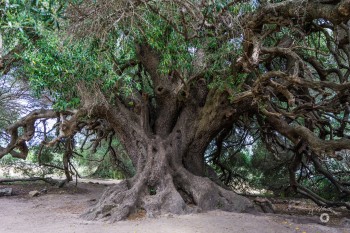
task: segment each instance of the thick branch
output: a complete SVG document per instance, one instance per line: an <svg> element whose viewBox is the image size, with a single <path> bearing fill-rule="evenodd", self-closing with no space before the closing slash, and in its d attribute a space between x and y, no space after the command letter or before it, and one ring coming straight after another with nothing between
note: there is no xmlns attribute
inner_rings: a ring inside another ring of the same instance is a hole
<svg viewBox="0 0 350 233"><path fill-rule="evenodd" d="M35 132L35 128L34 124L36 120L41 119L56 118L59 116L57 112L52 110L47 110L44 109L40 110L34 110L29 114L8 127L7 131L11 137L11 141L9 143L6 148L1 148L0 153L0 158L9 153L16 157L21 158L26 158L28 152L28 148L26 142L33 138ZM23 133L20 135L19 128L23 129ZM19 152L15 151L14 152L15 148L19 150Z"/></svg>

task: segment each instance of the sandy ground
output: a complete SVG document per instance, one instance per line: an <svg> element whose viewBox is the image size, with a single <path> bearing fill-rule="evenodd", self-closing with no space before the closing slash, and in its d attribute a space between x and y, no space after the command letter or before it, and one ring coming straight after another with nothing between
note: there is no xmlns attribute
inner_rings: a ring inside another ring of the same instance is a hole
<svg viewBox="0 0 350 233"><path fill-rule="evenodd" d="M12 187L16 195L9 197L0 197L0 233L7 233L113 233L192 233L231 232L282 233L320 233L331 232L350 233L349 228L320 225L316 216L305 221L293 220L287 216L281 215L257 215L233 213L219 211L215 211L204 213L179 216L165 216L153 219L142 218L114 223L109 223L101 221L85 221L78 216L89 208L93 204L94 204L103 191L105 185L91 183L79 183L78 188L70 187L60 189L49 187L47 193L34 198L27 196L28 190L38 189L43 188L43 184L37 185L33 184L25 185L0 185L0 188L7 187Z"/></svg>

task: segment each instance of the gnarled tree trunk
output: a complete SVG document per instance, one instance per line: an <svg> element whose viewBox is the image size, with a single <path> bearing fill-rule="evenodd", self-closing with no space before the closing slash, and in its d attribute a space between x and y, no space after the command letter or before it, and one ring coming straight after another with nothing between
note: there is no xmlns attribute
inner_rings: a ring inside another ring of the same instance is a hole
<svg viewBox="0 0 350 233"><path fill-rule="evenodd" d="M228 128L248 111L258 118L261 131L274 132L275 144L279 144L281 136L289 140L299 154L307 154L319 172L323 174L342 192L348 192L322 168L314 154L336 158L336 152L350 148L349 138L344 133L348 132L350 72L348 65L350 57L348 31L350 16L350 0L328 1L314 1L296 0L254 4L258 9L233 14L230 9L235 1L231 1L224 7L213 7L211 1L175 1L165 1L163 8L158 8L162 1L106 1L90 5L90 1L71 10L71 22L76 23L71 31L84 31L83 36L92 33L105 35L126 16L132 18L132 25L127 23L120 27L122 37L130 34L129 26L138 25L137 40L130 36L130 42L136 43L129 61L112 59L114 72L113 76L117 75L135 73L135 77L143 88L132 88L132 95L126 96L119 89L120 79L106 89L103 78L110 73L103 69L102 76L90 83L89 78L76 86L82 101L80 110L60 112L68 118L62 118L58 137L45 145L53 145L87 127L90 120L108 125L108 130L121 141L137 171L134 177L108 189L103 195L99 203L84 215L90 219L108 217L112 220L121 220L139 209L144 209L149 216L170 212L176 214L215 209L246 211L255 209L250 201L220 187L207 178L204 154L206 147L219 133ZM169 34L171 30L163 30L161 44L154 46L143 27L151 28L149 23L134 23L134 12L144 12L146 8L157 17L161 18L186 40L186 57L191 49L192 62L187 65L192 67L183 71L177 68L177 56L173 57L174 62L166 72L161 67L163 50L167 50L169 40L176 40ZM9 153L14 157L26 158L29 150L26 143L34 137L36 119L59 118L59 113L51 110L37 110L6 129L11 138L7 148L0 147L0 158ZM21 56L13 56L27 46L20 45L1 58L0 50L0 69L5 75ZM315 199L322 199L295 182L296 168L302 160L298 158L291 167L291 182L298 192ZM220 48L218 54L213 44L229 44L235 46L241 40L243 45L227 52L226 46ZM214 85L209 91L208 85L223 82L230 76L236 80L227 80L227 89L217 90ZM318 58L325 51L330 52L334 67L326 57ZM214 67L214 60L222 55L221 66ZM111 49L107 56L109 60L115 51ZM196 46L198 38L205 48ZM206 52L215 52L215 56L206 56ZM322 201L329 206L340 204ZM211 12L210 8L221 8L221 10ZM311 122L313 126L304 126L304 122ZM218 37L215 43L210 42L212 37ZM350 210L349 203L341 204ZM173 7L181 11L167 11ZM230 92L231 103L225 93ZM340 125L337 129L332 126L336 123ZM317 34L319 45L315 47ZM37 35L31 41L39 40ZM91 69L85 69L83 76ZM288 35L280 39L280 34ZM104 54L97 59L104 59ZM242 81L246 75L251 76Z"/></svg>
<svg viewBox="0 0 350 233"><path fill-rule="evenodd" d="M213 88L209 90L207 82L201 75L191 77L186 81L175 71L168 74L162 74L158 73L160 60L158 54L146 44L137 46L137 59L147 73L152 84L152 97L145 91L133 93L133 107L130 107L123 96L114 95L115 99L111 98L110 93L105 93L99 88L88 88L83 82L76 85L83 104L78 110L59 113L51 110L34 111L9 128L12 139L8 146L0 151L0 157L8 153L14 153L15 147L21 152L18 156L25 158L29 152L25 142L30 140L34 134L34 124L36 120L44 118L57 118L61 115L59 135L53 140L43 144L50 146L57 144L64 138L71 138L84 127L90 128L99 127L117 136L118 140L122 143L136 170L134 177L126 180L108 189L103 195L98 203L84 215L87 219L108 218L112 221L116 221L124 219L136 211L144 209L149 217L165 213L179 214L217 209L232 211L254 211L254 206L249 200L221 187L206 177L206 167L204 153L210 142L224 129L231 126L235 121L252 107L252 94L249 90L236 96L235 100L230 102L227 92ZM21 127L25 129L23 135L19 135L18 131ZM71 145L66 148L71 152ZM102 140L102 135L97 141Z"/></svg>
<svg viewBox="0 0 350 233"><path fill-rule="evenodd" d="M186 169L183 164L183 155L178 131L166 139L163 139L157 136L142 144L141 148L135 148L135 150L144 150L147 152L143 156L139 158L137 173L134 177L107 189L95 207L91 209L85 215L86 218L91 219L108 217L112 221L116 221L124 219L133 213L141 209L146 211L148 217L152 217L161 214L167 213L180 214L217 209L229 211L249 212L254 210L253 204L247 199L232 192L222 188L206 177L194 175Z"/></svg>
<svg viewBox="0 0 350 233"><path fill-rule="evenodd" d="M137 51L139 61L150 76L153 86L154 98L152 102L145 93L135 97L135 109L129 109L120 98L116 100L114 105L107 104L96 107L87 91L82 88L80 92L84 102L84 108L89 110L91 115L108 120L127 152L136 169L136 174L133 178L126 180L115 186L108 189L103 195L98 204L84 215L89 219L108 217L113 221L121 220L139 209L145 210L148 216L170 213L178 214L218 209L230 211L247 211L254 210L254 206L249 200L221 187L206 177L206 167L204 159L204 153L208 145L218 133L226 127L232 127L232 123L237 120L243 112L251 109L251 95L246 93L241 99L238 95L234 103L229 101L228 93L214 89L209 90L205 79L199 75L186 83L176 71L168 75L159 73L158 69L160 61L158 54L146 44L138 46ZM101 93L95 93L94 99L108 99ZM104 104L108 101L100 101Z"/></svg>
<svg viewBox="0 0 350 233"><path fill-rule="evenodd" d="M191 93L196 96L190 97L188 102L180 103L177 95L171 96L173 80L163 76L163 78L154 80L158 102L156 113L152 115L149 110L150 103L145 97L140 104L140 110L136 116L122 104L117 102L116 108L104 107L98 109L90 108L91 114L98 114L108 120L125 148L136 169L135 176L109 188L103 195L98 203L84 215L87 219L108 218L112 221L118 221L126 218L131 214L141 209L146 211L148 217L166 213L180 214L218 209L230 211L248 212L255 210L253 204L247 199L221 187L206 177L206 167L204 159L204 153L209 143L223 128L232 126L233 122L245 111L251 106L250 98L246 98L237 104L229 102L227 94L214 89L209 91L206 86L199 82L192 86ZM200 90L205 91L205 94L199 95Z"/></svg>

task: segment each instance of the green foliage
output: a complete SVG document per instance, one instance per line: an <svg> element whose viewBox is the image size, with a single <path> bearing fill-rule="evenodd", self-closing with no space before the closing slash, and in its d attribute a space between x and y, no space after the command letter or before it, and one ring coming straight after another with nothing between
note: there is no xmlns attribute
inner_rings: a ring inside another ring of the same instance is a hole
<svg viewBox="0 0 350 233"><path fill-rule="evenodd" d="M22 68L22 72L28 76L31 85L35 93L39 97L44 92L49 91L49 92L56 102L54 107L58 109L63 109L71 107L76 107L79 103L76 91L76 82L78 81L74 75L76 71L76 64L74 64L79 58L80 53L68 53L61 52L56 48L60 45L60 41L57 36L52 36L50 40L41 39L29 49L23 53L22 58L24 62L24 66ZM71 48L78 50L79 46L78 48ZM74 57L77 54L79 57ZM79 61L84 62L84 59Z"/></svg>
<svg viewBox="0 0 350 233"><path fill-rule="evenodd" d="M317 193L322 197L329 200L333 201L337 201L341 200L346 201L350 201L350 197L344 197L342 193L338 191L336 187L332 184L330 180L326 178L323 174L319 173L313 166L311 169L312 175L308 174L306 170L303 170L303 179L301 179L301 184ZM323 160L324 166L336 179L343 183L350 183L350 178L348 174L350 170L349 155L345 153L346 154L341 155L345 158L342 160L336 160L328 158Z"/></svg>
<svg viewBox="0 0 350 233"><path fill-rule="evenodd" d="M121 95L126 98L135 90L144 90L150 94L152 94L147 75L136 78L140 71L135 67L131 67L118 74L121 67L136 58L135 45L146 41L150 46L161 54L159 72L163 74L168 74L175 69L188 75L183 76L185 80L202 70L193 64L197 59L197 51L204 51L205 55L199 66L205 67L205 76L213 88L228 89L238 89L246 75L231 76L229 66L238 57L242 50L240 37L227 40L209 34L202 38L194 38L190 40L184 36L185 28L175 28L172 24L153 12L146 9L139 18L135 19L136 23L144 26L130 28L122 24L118 25L102 40L98 38L86 38L82 39L72 38L63 32L51 31L64 23L63 14L68 1L41 0L43 1L10 1L11 5L5 4L1 5L3 13L2 30L6 30L5 35L6 39L5 47L9 49L20 43L25 45L26 50L18 55L24 63L18 76L27 76L37 96L44 94L50 97L54 102L54 109L61 110L75 108L81 104L76 84L82 84L93 90L96 86L102 89L112 102L115 95ZM237 14L254 10L254 5L242 3L230 6L228 10ZM204 11L219 11L228 3L225 1L215 1ZM173 14L174 23L181 22L182 16L175 8ZM118 94L113 90L118 84Z"/></svg>
<svg viewBox="0 0 350 233"><path fill-rule="evenodd" d="M236 148L228 146L225 148L220 158L220 163L226 167L224 174L220 166L213 163L209 163L216 171L222 181L227 183L237 191L246 192L252 189L272 191L274 195L283 197L296 195L290 187L289 174L289 169L294 153L292 152L281 151L276 157L269 151L260 139L252 147L250 152L243 148L240 153L233 154ZM330 181L322 174L318 172L310 161L304 158L303 163L309 167L299 167L296 174L299 184L308 188L323 198L333 201L347 201L350 199L344 197ZM335 176L337 180L346 183L350 183L350 178L348 175L350 160L347 154L343 154L344 160L325 159L323 162L328 171ZM227 181L227 175L229 171L233 175ZM229 144L228 140L222 145ZM209 152L212 147L209 147Z"/></svg>
<svg viewBox="0 0 350 233"><path fill-rule="evenodd" d="M96 171L92 174L91 175L92 177L112 179L123 179L128 178L121 171L116 169L111 166L111 161L108 155L107 157L100 162L95 170Z"/></svg>
<svg viewBox="0 0 350 233"><path fill-rule="evenodd" d="M191 63L193 57L189 51L189 48L194 47L194 45L190 44L182 35L175 31L175 29L167 22L162 19L156 15L147 13L144 17L149 26L143 35L140 31L136 35L136 41L142 41L146 40L151 47L158 51L162 54L161 60L161 64L159 70L162 74L168 74L172 70L176 69L182 71L191 69Z"/></svg>
<svg viewBox="0 0 350 233"><path fill-rule="evenodd" d="M47 0L4 0L0 2L0 33L2 34L5 46L5 53L10 50L15 46L20 43L26 44L28 38L37 37L44 28L48 29L59 28L60 24L60 20L63 16L63 12L67 1Z"/></svg>
<svg viewBox="0 0 350 233"><path fill-rule="evenodd" d="M247 189L254 188L262 188L259 182L258 182L261 178L261 171L253 166L252 160L252 156L247 150L243 150L240 152L233 155L231 154L234 150L232 147L232 150L225 151L220 158L220 164L216 163L209 163L210 166L212 166L220 178L222 182L236 190L236 191L245 192L250 191ZM221 170L223 165L225 167L225 171Z"/></svg>
<svg viewBox="0 0 350 233"><path fill-rule="evenodd" d="M54 102L53 107L57 110L78 108L81 103L78 86L84 86L89 90L100 89L111 103L117 95L125 101L137 90L153 95L150 78L146 71L138 65L129 65L137 60L136 52L139 44L146 44L159 53L160 65L157 72L171 78L174 70L182 73L184 82L196 76L204 77L211 88L222 91L229 90L233 95L241 91L241 86L254 76L267 70L262 64L256 70L256 74L248 74L236 71L234 65L243 52L243 41L241 28L234 32L227 30L218 33L209 26L195 29L199 35L192 37L190 25L187 29L182 22L194 22L189 13L184 15L177 8L176 4L166 4L154 12L147 7L142 8L138 17L132 18L133 22L128 24L119 23L109 27L103 39L98 37L76 38L65 32L55 30L65 25L64 10L68 1L48 0L21 1L17 0L8 0L0 2L0 32L4 39L5 54L18 46L24 48L15 54L22 64L16 68L15 74L28 80L37 97L47 94ZM256 188L266 187L278 194L288 187L288 166L292 156L289 152L281 153L279 162L260 141L253 147L252 153L247 147L236 154L235 148L226 147L218 160L209 162L225 182L243 181ZM263 46L269 47L278 45L287 36L293 40L294 51L305 58L317 58L325 70L334 66L335 60L328 56L329 49L327 45L328 30L302 35L286 27L267 24L261 30L268 29L272 31L262 42ZM135 173L130 160L117 142L113 142L113 147L118 148L118 155L113 157L106 155L107 144L104 144L93 154L83 150L81 158L76 156L75 161L87 173L96 170L95 176L107 178L123 178L131 176ZM215 15L222 11L228 11L235 17L255 10L258 5L248 1L231 5L225 0L209 1L202 10L204 15ZM341 197L332 196L335 187L314 170L312 178L306 177L301 169L299 173L303 185L311 187L324 197L334 200ZM61 152L52 153L45 149L41 153L40 162L55 165L61 164ZM271 57L274 69L282 71L285 64L282 56L275 58ZM344 170L344 163L333 161L326 161L328 167L333 171ZM275 105L285 109L289 108L289 104L277 97L271 97L276 98ZM293 124L305 125L305 115L296 119ZM0 116L11 115L0 104ZM157 7L161 5L162 1L151 1L149 6ZM266 110L267 104L263 102L256 103L260 109ZM215 24L215 18L208 17L206 24ZM39 162L32 152L30 159L34 162ZM340 180L349 182L349 177L339 176ZM131 100L126 102L131 108L136 104ZM5 158L4 163L20 163ZM333 124L338 127L342 124L334 120ZM234 27L240 27L239 22L235 22ZM0 128L4 128L4 123L0 121ZM342 119L345 114L338 114ZM263 53L260 58L265 61ZM225 170L233 176L226 175ZM303 25L305 31L308 25ZM165 14L170 14L166 19ZM320 132L315 130L315 134Z"/></svg>
<svg viewBox="0 0 350 233"><path fill-rule="evenodd" d="M288 166L290 160L292 155L287 153L282 153L278 155L279 159L277 160L273 154L267 150L262 141L255 144L253 149L252 166L259 171L262 175L258 179L254 181L255 185L260 187L264 187L274 192L275 195L284 195L284 192L289 185Z"/></svg>
<svg viewBox="0 0 350 233"><path fill-rule="evenodd" d="M19 110L18 105L19 104L17 100L19 97L16 93L14 93L13 87L18 88L19 88L15 81L11 77L7 76L2 76L0 82L0 128L1 130L5 129L8 125L14 122L18 118L20 114ZM3 136L2 134L1 137Z"/></svg>
<svg viewBox="0 0 350 233"><path fill-rule="evenodd" d="M64 39L56 33L46 32L42 32L43 37L34 43L28 44L28 49L20 55L24 63L18 73L27 76L33 89L38 97L44 94L49 95L54 101L54 109L61 110L78 107L80 103L80 99L77 84L81 84L88 88L93 89L97 87L104 91L106 96L110 96L110 100L113 100L115 86L117 82L121 83L117 94L127 96L131 94L134 88L141 89L140 81L134 80L135 69L130 69L121 74L117 74L113 67L116 59L121 66L135 56L134 47L131 47L127 39L121 40L117 43L113 43L117 37L112 36L103 46L107 47L108 51L101 45L99 41L94 39L88 40L82 40L75 43L69 41L73 38L67 37Z"/></svg>
<svg viewBox="0 0 350 233"><path fill-rule="evenodd" d="M37 161L37 157L34 153L30 153L30 154L26 160L18 159L8 155L4 157L0 160L0 169L2 170L3 176L8 177L12 177L16 176L23 177L46 177L52 175L63 175L62 171L56 169L52 167L46 166L42 166L38 165ZM55 157L50 159L50 163L52 164L56 162L57 167L62 163L59 159L57 154Z"/></svg>
<svg viewBox="0 0 350 233"><path fill-rule="evenodd" d="M126 154L121 145L118 141L113 141L112 145L116 153L113 157L108 150L108 146L106 142L102 143L93 154L90 150L83 150L80 156L75 156L74 161L83 176L91 176L100 178L123 179L131 177L135 174L135 170L133 166L131 161Z"/></svg>
<svg viewBox="0 0 350 233"><path fill-rule="evenodd" d="M9 155L4 156L0 161L0 166L4 166L12 163L18 160L19 159L15 158L8 154Z"/></svg>
<svg viewBox="0 0 350 233"><path fill-rule="evenodd" d="M10 28L17 29L21 31L25 31L25 28L38 27L42 24L46 26L52 26L59 27L59 21L63 16L63 11L65 7L65 1L49 0L5 0L0 3L0 10L2 18L2 28Z"/></svg>
<svg viewBox="0 0 350 233"><path fill-rule="evenodd" d="M236 148L228 146L225 149L220 158L220 163L224 165L227 171L223 172L219 165L210 164L217 172L222 181L231 186L238 191L244 192L248 192L252 189L256 189L260 190L265 189L274 192L275 195L284 195L284 191L289 186L288 167L288 162L292 156L287 154L283 155L279 155L282 159L277 161L274 156L267 150L262 142L258 140L251 149L247 150L248 148L242 149L241 152L235 153ZM228 172L231 172L231 177L228 177Z"/></svg>

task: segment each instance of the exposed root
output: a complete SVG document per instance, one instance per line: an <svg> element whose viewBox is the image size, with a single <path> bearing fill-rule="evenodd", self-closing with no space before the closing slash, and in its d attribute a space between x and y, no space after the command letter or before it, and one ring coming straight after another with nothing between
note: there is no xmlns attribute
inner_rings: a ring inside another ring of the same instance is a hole
<svg viewBox="0 0 350 233"><path fill-rule="evenodd" d="M119 221L127 218L130 213L134 210L138 197L140 191L140 187L136 185L129 189L128 181L126 180L114 186L109 188L105 191L97 205L91 209L86 213L82 215L85 219L89 220L105 218L109 218L112 221Z"/></svg>
<svg viewBox="0 0 350 233"><path fill-rule="evenodd" d="M253 203L248 199L233 192L225 189L219 186L212 181L208 178L195 176L190 173L184 169L180 169L179 173L180 175L176 177L179 183L181 183L184 190L188 190L190 192L186 194L193 197L193 201L200 211L206 211L210 210L219 209L226 211L237 212L257 212L257 210Z"/></svg>
<svg viewBox="0 0 350 233"><path fill-rule="evenodd" d="M141 210L146 212L147 217L155 217L167 213L178 214L182 214L219 209L227 211L244 212L252 212L256 210L252 202L248 199L220 187L207 178L195 176L188 172L185 169L173 177L170 173L159 179L156 186L149 186L148 178L145 176L139 176L137 182L133 183L131 179L120 183L113 187L107 189L96 206L89 210L83 217L89 220L104 218L112 222L126 219L131 215Z"/></svg>
<svg viewBox="0 0 350 233"><path fill-rule="evenodd" d="M141 200L141 205L146 211L148 217L155 217L155 216L167 213L178 214L183 214L187 212L186 209L187 207L185 202L179 193L176 189L173 183L171 175L167 175L163 180L154 194L155 195L145 195Z"/></svg>

